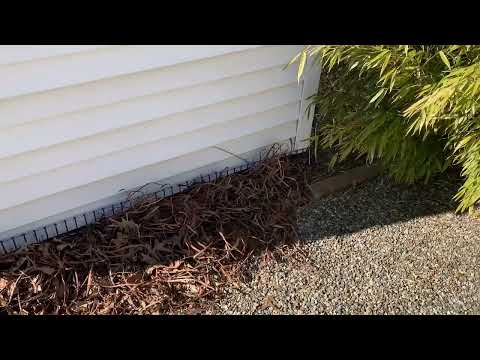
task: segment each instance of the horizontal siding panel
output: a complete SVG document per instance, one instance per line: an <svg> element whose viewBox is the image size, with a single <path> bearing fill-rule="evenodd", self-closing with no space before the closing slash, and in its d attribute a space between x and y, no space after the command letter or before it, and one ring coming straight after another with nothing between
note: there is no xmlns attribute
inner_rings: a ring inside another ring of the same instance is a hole
<svg viewBox="0 0 480 360"><path fill-rule="evenodd" d="M45 239L45 232L54 236L56 231L71 230L86 224L85 219L94 221L91 211L96 210L99 216L110 216L114 211L117 215L121 209L118 203L125 200L127 196L126 192L121 192L114 195L65 212L44 218L40 221L28 224L4 233L4 239L17 235L18 242L23 243L24 239L22 234L27 232L26 239L32 242ZM225 158L225 153L220 157L224 160L215 161L220 154L216 152L211 154L212 149L207 149L175 159L174 160L179 173L172 177L165 177L171 175L171 169L163 175L162 183L172 185L173 189L178 184L182 184L195 178L200 178L201 175L219 173L244 164L243 160L233 156ZM269 133L261 132L249 137L247 144L251 147L255 144L276 143L286 149L290 148L292 139L280 140L290 133L289 130L273 128ZM220 146L236 153L243 159L250 161L258 160L259 154L267 152L270 147L263 146L244 153L242 149L247 148L241 137L240 141L231 141ZM159 183L153 181L158 180L158 171L165 167L169 162L161 162L163 163L142 169L142 174L149 174L151 182L141 187L141 191L153 192L162 190ZM212 159L207 165L203 166L205 159ZM169 186L164 194L169 196ZM35 233L27 233L33 229L36 229ZM55 222L56 226L50 226ZM185 170L193 168L192 163L194 170ZM137 171L131 174L138 174ZM85 218L81 215L85 213ZM49 226L44 227L45 223Z"/></svg>
<svg viewBox="0 0 480 360"><path fill-rule="evenodd" d="M285 46L267 46L199 60L194 62L184 63L171 67L151 70L83 84L71 86L54 90L17 97L0 101L0 129L19 125L29 122L106 105L166 91L194 86L204 83L284 65L292 58L297 50L297 47Z"/></svg>
<svg viewBox="0 0 480 360"><path fill-rule="evenodd" d="M0 175L1 183L6 183L37 174L98 157L151 142L193 131L210 126L245 117L270 110L276 107L295 103L298 92L297 84L293 84L259 93L252 96L243 97L179 114L154 120L114 131L89 137L0 160L0 167L2 171Z"/></svg>
<svg viewBox="0 0 480 360"><path fill-rule="evenodd" d="M0 228L10 231L3 236L10 236L21 230L11 230L23 226L28 226L20 231L24 231L28 228L33 229L29 224L40 221L56 214L62 214L60 218L67 216L67 210L69 216L80 212L82 206L81 212L93 209L100 205L100 201L104 205L125 199L128 192L144 184L162 179L169 181L174 180L172 176L204 167L210 164L231 158L229 154L213 148L203 149L203 150L175 158L113 177L77 188L6 210L0 211ZM291 122L220 144L218 145L224 149L236 154L242 154L269 144L282 142L290 138L296 127L296 123ZM232 167L243 162L235 157ZM127 189L120 193L119 189ZM40 227L40 222L34 225ZM95 202L94 206L87 205Z"/></svg>
<svg viewBox="0 0 480 360"><path fill-rule="evenodd" d="M276 87L284 86L294 81L294 68L284 72L281 67L274 68L184 89L144 97L137 99L95 109L66 115L56 118L47 119L0 131L0 158L4 158L73 140L117 129L196 108L253 94Z"/></svg>
<svg viewBox="0 0 480 360"><path fill-rule="evenodd" d="M67 86L82 83L158 68L220 55L256 47L258 45L204 45L198 46L184 45L140 46L122 46L111 48L99 49L89 52L83 52L29 62L0 66L0 77L2 81L2 87L0 87L0 99L53 89Z"/></svg>
<svg viewBox="0 0 480 360"><path fill-rule="evenodd" d="M294 66L284 70L284 66L303 46L237 45L171 46L61 45L57 46L0 46L0 73L3 85L0 89L0 189L0 239L42 226L65 217L123 200L129 192L151 182L147 189L152 190L163 182L175 183L229 164L241 165L243 156L249 159L273 143L294 145L302 116L301 111L309 94L304 79L298 83ZM308 134L308 122L302 122L302 134Z"/></svg>
<svg viewBox="0 0 480 360"><path fill-rule="evenodd" d="M114 45L39 45L35 46L27 45L13 45L9 46L3 45L0 52L0 65L8 65L16 63L37 60L57 56L93 50L116 46Z"/></svg>
<svg viewBox="0 0 480 360"><path fill-rule="evenodd" d="M246 118L238 119L222 124L168 138L155 142L111 154L103 157L69 166L46 173L12 182L3 184L0 188L1 210L59 192L70 189L113 176L175 157L216 145L219 143L267 129L288 122L297 122L297 104L295 103Z"/></svg>

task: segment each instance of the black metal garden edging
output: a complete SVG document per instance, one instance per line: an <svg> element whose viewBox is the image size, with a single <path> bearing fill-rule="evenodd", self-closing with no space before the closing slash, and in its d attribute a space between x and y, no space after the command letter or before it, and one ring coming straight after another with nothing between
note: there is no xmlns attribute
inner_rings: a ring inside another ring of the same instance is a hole
<svg viewBox="0 0 480 360"><path fill-rule="evenodd" d="M61 235L76 231L87 226L95 223L103 218L121 214L132 207L132 200L130 196L127 200L83 213L21 234L0 240L0 255L4 255L17 250L27 245L46 241ZM154 196L156 200L169 197L181 192L187 191L195 185L215 181L224 176L226 176L249 169L265 159L268 155L262 158L261 152L258 160L252 161L243 160L247 163L236 167L227 167L219 172L215 172L205 175L200 175L193 179L182 183L178 183L174 185L166 184L161 185L161 189L151 193L144 193L140 190L153 182L143 186L138 190L130 192L132 194L141 193L136 200L149 196ZM308 148L296 150L291 150L283 153L290 156L306 152Z"/></svg>

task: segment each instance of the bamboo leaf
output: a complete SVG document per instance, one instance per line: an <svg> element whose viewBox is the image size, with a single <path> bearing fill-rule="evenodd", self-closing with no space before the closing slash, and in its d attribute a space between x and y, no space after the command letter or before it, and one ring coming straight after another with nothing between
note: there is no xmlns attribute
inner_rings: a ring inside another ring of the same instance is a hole
<svg viewBox="0 0 480 360"><path fill-rule="evenodd" d="M300 82L300 79L303 73L307 58L307 56L306 52L302 52L300 57L300 61L299 66L297 77L297 81Z"/></svg>
<svg viewBox="0 0 480 360"><path fill-rule="evenodd" d="M371 46L367 45L339 46L327 45L316 59L322 58L325 71L321 79L322 94L313 99L325 122L319 125L320 146L332 149L338 156L337 162L352 154L365 157L368 161L379 160L394 179L404 182L427 181L446 170L453 164L461 166L461 175L465 180L455 196L461 210L470 209L480 198L480 113L477 108L480 103L480 46L417 45ZM315 46L311 46L307 54L311 54Z"/></svg>
<svg viewBox="0 0 480 360"><path fill-rule="evenodd" d="M385 59L380 72L380 76L381 76L388 65L391 57L391 53L388 53L388 54Z"/></svg>
<svg viewBox="0 0 480 360"><path fill-rule="evenodd" d="M440 51L439 54L441 58L444 63L448 68L450 70L451 70L451 66L449 61L447 57L443 51Z"/></svg>
<svg viewBox="0 0 480 360"><path fill-rule="evenodd" d="M288 63L283 67L283 70L285 70L290 66L296 62L297 62L300 57L301 53L298 54Z"/></svg>
<svg viewBox="0 0 480 360"><path fill-rule="evenodd" d="M386 90L387 89L382 88L382 89L378 91L370 101L369 103L371 104L372 103L376 101L379 97L383 95Z"/></svg>
<svg viewBox="0 0 480 360"><path fill-rule="evenodd" d="M349 69L349 70L353 70L354 68L358 66L359 62L360 61L356 61Z"/></svg>

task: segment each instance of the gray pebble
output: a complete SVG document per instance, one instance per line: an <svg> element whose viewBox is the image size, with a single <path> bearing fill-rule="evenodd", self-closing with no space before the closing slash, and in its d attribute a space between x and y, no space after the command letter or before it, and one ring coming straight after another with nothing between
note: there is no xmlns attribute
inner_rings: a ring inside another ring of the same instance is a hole
<svg viewBox="0 0 480 360"><path fill-rule="evenodd" d="M300 214L300 250L311 260L306 262L299 252L292 248L281 262L271 262L254 273L252 281L242 286L242 292L231 288L211 313L236 314L480 314L480 222L465 215L457 215L454 211L455 205L451 200L457 185L443 182L426 185L398 186L385 178L379 178L363 185L315 202Z"/></svg>

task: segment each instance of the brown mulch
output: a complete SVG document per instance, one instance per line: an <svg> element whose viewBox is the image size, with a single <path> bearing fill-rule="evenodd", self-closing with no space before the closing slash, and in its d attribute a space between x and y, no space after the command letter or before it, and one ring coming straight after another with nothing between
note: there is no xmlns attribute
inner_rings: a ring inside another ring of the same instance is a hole
<svg viewBox="0 0 480 360"><path fill-rule="evenodd" d="M0 313L15 314L140 314L195 313L204 304L220 295L226 285L243 281L246 275L246 261L252 256L270 254L277 245L291 243L296 240L297 210L307 204L310 198L308 183L311 173L305 170L307 166L305 156L290 157L277 153L247 170L221 178L211 183L197 184L187 191L158 201L150 196L135 200L134 206L121 215L102 220L95 225L41 244L35 244L9 255L0 256Z"/></svg>

